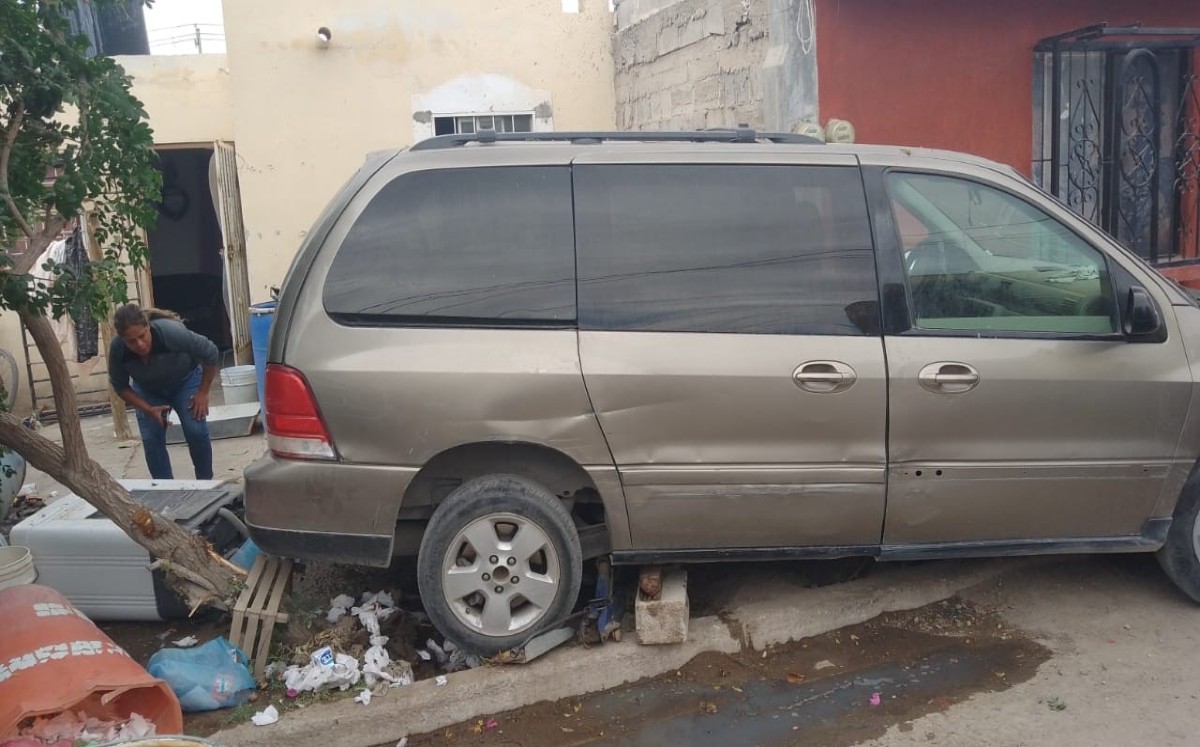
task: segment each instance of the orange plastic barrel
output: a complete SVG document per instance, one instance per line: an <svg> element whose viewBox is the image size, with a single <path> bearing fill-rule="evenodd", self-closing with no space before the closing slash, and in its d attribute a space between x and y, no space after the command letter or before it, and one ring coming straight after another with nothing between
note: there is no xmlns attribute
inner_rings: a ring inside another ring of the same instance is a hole
<svg viewBox="0 0 1200 747"><path fill-rule="evenodd" d="M38 716L52 716L64 711L82 712L107 721L125 720L135 712L154 723L158 734L176 734L182 732L182 713L178 700L166 683L154 678L56 590L36 585L24 585L0 590L0 741L15 734L28 720Z"/></svg>

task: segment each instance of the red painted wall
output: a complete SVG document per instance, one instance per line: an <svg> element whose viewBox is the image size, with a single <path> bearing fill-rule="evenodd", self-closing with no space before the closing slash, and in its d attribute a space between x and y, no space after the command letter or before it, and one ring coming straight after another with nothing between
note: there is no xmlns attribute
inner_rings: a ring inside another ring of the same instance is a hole
<svg viewBox="0 0 1200 747"><path fill-rule="evenodd" d="M831 118L848 119L856 128L858 142L936 147L969 152L1010 164L1029 175L1032 156L1032 96L1033 48L1039 39L1103 21L1117 27L1139 21L1145 26L1200 27L1200 0L945 0L815 0L820 112L823 121Z"/></svg>

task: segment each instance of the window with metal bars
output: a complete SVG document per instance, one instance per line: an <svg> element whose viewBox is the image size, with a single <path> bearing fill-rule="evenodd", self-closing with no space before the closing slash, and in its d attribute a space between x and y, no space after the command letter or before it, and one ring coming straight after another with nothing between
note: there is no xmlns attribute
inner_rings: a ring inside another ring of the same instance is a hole
<svg viewBox="0 0 1200 747"><path fill-rule="evenodd" d="M434 116L435 135L472 134L485 129L492 129L498 132L532 132L533 113L518 113L514 114L477 114Z"/></svg>

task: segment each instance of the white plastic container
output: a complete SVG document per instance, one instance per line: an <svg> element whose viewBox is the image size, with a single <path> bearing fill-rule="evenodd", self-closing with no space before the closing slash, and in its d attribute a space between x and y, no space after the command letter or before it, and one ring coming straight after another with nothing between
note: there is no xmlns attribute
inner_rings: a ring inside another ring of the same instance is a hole
<svg viewBox="0 0 1200 747"><path fill-rule="evenodd" d="M220 375L225 404L229 405L253 403L258 401L257 377L255 365L241 365L220 370Z"/></svg>
<svg viewBox="0 0 1200 747"><path fill-rule="evenodd" d="M34 583L38 576L30 549L26 547L16 546L0 547L0 589Z"/></svg>
<svg viewBox="0 0 1200 747"><path fill-rule="evenodd" d="M14 527L10 535L11 541L32 551L40 585L56 589L93 620L151 621L186 617L188 610L164 583L161 571L151 572L148 567L152 560L149 553L91 505L78 496L71 493L56 500ZM218 480L119 480L120 484L133 493L135 498L154 507L160 514L173 518L188 530L194 530L221 505L225 505L236 497L236 492ZM166 491L172 502L166 509L152 501L154 491Z"/></svg>

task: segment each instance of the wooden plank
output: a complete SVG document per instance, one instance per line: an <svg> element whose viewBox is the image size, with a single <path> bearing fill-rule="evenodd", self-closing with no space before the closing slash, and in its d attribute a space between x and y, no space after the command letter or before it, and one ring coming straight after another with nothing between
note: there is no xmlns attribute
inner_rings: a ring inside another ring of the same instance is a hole
<svg viewBox="0 0 1200 747"><path fill-rule="evenodd" d="M258 580L249 602L246 607L247 625L247 631L245 637L246 647L242 650L249 656L253 656L256 647L263 635L261 611L266 603L270 593L275 576L278 571L279 559L273 556L260 555L259 558L264 558L264 569Z"/></svg>
<svg viewBox="0 0 1200 747"><path fill-rule="evenodd" d="M133 438L125 402L107 383L106 375L106 389L112 412L112 420L115 439L119 441L127 441ZM85 222L84 243L91 261L96 262L102 259L102 253L95 236L97 221L94 215L89 215ZM117 335L111 321L113 308L109 307L108 311L99 321L99 351L102 356L107 349L107 343ZM105 370L107 373L107 361L105 361Z"/></svg>
<svg viewBox="0 0 1200 747"><path fill-rule="evenodd" d="M254 659L255 678L262 678L270 653L270 647L276 623L286 621L288 616L278 612L282 600L286 593L292 570L292 561L276 559L276 572L269 586L269 595L260 617L261 626L258 649Z"/></svg>
<svg viewBox="0 0 1200 747"><path fill-rule="evenodd" d="M253 363L249 325L250 293L245 233L237 171L236 153L233 144L217 140L214 144L213 162L210 171L210 185L216 188L211 190L217 201L223 241L222 255L225 271L226 292L235 364Z"/></svg>
<svg viewBox="0 0 1200 747"><path fill-rule="evenodd" d="M246 584L234 606L230 640L245 653L245 633L244 626L246 619L245 613L255 589L266 568L267 556L260 554L256 559L246 580Z"/></svg>

